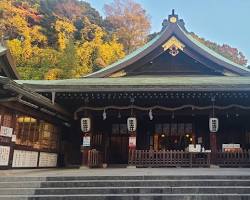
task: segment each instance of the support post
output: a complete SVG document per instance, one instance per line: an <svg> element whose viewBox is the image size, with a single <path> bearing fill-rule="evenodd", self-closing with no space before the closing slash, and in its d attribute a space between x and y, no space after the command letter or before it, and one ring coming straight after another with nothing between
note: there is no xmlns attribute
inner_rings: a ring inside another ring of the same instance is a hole
<svg viewBox="0 0 250 200"><path fill-rule="evenodd" d="M216 153L217 151L217 137L216 133L210 133L210 146L212 153Z"/></svg>
<svg viewBox="0 0 250 200"><path fill-rule="evenodd" d="M133 165L134 162L135 164L135 154L132 152L136 150L136 132L130 132L129 136L128 149L128 167L132 167L129 165Z"/></svg>
<svg viewBox="0 0 250 200"><path fill-rule="evenodd" d="M216 160L217 144L217 137L216 133L210 133L210 141L211 155L210 160L211 158L210 164L214 164L212 165L216 164Z"/></svg>

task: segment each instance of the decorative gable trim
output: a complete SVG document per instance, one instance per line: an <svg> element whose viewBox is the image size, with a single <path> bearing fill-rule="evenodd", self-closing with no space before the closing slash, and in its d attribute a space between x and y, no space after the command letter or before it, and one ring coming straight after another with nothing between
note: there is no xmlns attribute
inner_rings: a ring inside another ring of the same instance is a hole
<svg viewBox="0 0 250 200"><path fill-rule="evenodd" d="M169 50L169 54L173 56L176 56L179 52L179 50L183 51L183 50L185 46L185 45L178 40L175 36L172 36L166 43L162 45L162 46L164 50L165 51Z"/></svg>

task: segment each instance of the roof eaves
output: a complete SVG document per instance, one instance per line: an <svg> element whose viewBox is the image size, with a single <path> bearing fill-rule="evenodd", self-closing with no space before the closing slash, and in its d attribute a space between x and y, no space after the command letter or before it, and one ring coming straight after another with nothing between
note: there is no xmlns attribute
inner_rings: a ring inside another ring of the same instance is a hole
<svg viewBox="0 0 250 200"><path fill-rule="evenodd" d="M37 93L33 90L17 83L13 81L8 78L4 77L0 77L0 83L3 84L3 88L9 90L10 90L18 94L23 95L23 96L31 101L38 103L45 107L55 111L59 113L60 114L62 114L67 117L72 117L71 114L66 111L58 105L56 104L52 104L52 102L47 98Z"/></svg>

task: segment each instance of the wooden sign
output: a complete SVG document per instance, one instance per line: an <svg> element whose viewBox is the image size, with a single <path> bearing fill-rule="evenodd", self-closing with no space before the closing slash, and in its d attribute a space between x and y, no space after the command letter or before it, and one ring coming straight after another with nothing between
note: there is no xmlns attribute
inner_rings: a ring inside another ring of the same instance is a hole
<svg viewBox="0 0 250 200"><path fill-rule="evenodd" d="M1 136L8 137L12 137L13 129L14 128L4 127L6 126L1 126L0 135Z"/></svg>

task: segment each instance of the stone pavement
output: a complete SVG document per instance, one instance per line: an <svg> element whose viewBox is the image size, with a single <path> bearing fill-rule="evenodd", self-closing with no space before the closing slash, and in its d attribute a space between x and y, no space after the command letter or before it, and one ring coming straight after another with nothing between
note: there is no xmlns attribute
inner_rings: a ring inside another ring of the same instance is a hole
<svg viewBox="0 0 250 200"><path fill-rule="evenodd" d="M117 168L95 169L83 168L76 169L29 169L7 170L0 170L0 177L7 176L12 176L19 177L24 176L29 177L29 176L33 177L66 176L151 176L198 176L202 175L215 176L250 176L250 168Z"/></svg>

